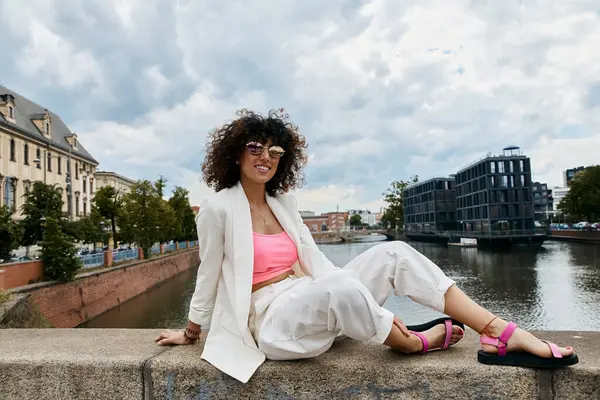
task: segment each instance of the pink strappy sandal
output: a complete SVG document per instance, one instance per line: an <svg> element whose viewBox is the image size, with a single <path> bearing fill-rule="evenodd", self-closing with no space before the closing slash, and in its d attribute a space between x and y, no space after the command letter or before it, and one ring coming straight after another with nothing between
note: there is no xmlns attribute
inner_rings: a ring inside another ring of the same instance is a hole
<svg viewBox="0 0 600 400"><path fill-rule="evenodd" d="M515 352L507 353L507 344L514 332L517 328L517 324L511 321L498 338L494 338L486 335L480 335L480 344L491 345L498 348L498 354L494 354L488 353L483 350L478 350L478 362L489 365L516 366L530 368L543 368L547 369L560 368L576 364L578 363L578 358L576 354L563 357L557 345L553 343L543 340L550 347L553 357L549 358L540 357L526 352Z"/></svg>
<svg viewBox="0 0 600 400"><path fill-rule="evenodd" d="M422 341L423 345L423 350L419 353L424 354L430 351L447 349L450 345L450 342L452 334L452 320L446 319L444 323L446 331L444 340L442 346L438 348L433 349L429 349L429 345L428 341L425 336L421 333L416 331L409 331L416 336Z"/></svg>

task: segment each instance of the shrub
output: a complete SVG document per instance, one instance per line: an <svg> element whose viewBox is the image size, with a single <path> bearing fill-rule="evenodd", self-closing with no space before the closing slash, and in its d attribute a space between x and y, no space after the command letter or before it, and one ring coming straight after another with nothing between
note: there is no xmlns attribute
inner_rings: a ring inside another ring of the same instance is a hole
<svg viewBox="0 0 600 400"><path fill-rule="evenodd" d="M46 279L64 282L72 281L75 277L76 273L82 266L81 260L76 255L76 248L72 241L71 237L61 231L58 223L55 219L49 218L46 223L42 245L41 258L44 264L44 275Z"/></svg>
<svg viewBox="0 0 600 400"><path fill-rule="evenodd" d="M0 305L7 301L11 299L11 294L2 290L0 290Z"/></svg>

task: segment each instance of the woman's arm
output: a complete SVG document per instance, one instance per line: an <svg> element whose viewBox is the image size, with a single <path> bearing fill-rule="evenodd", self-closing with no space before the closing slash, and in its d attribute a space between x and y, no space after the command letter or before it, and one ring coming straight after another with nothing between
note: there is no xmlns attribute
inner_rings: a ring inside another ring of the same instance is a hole
<svg viewBox="0 0 600 400"><path fill-rule="evenodd" d="M200 264L197 275L195 290L191 299L188 317L191 323L187 327L194 331L199 331L198 327L209 325L211 320L217 289L217 283L220 276L224 254L224 222L220 216L218 210L207 201L202 203L196 219L200 256Z"/></svg>
<svg viewBox="0 0 600 400"><path fill-rule="evenodd" d="M218 280L221 273L224 243L224 223L217 210L208 201L204 201L196 218L197 229L199 242L200 264L198 271L195 290L191 300L187 326L184 332L168 330L163 331L155 341L160 345L182 345L195 343L201 332L201 326L210 325L216 294Z"/></svg>

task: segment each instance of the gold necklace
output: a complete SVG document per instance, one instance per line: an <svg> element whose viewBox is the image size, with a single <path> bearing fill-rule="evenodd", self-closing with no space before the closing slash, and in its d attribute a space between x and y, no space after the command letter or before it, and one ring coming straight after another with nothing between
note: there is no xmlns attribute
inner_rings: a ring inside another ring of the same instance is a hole
<svg viewBox="0 0 600 400"><path fill-rule="evenodd" d="M257 211L263 220L264 222L264 227L268 227L268 222L266 218L262 212L258 209L255 205L253 210L251 208L251 212L252 211Z"/></svg>

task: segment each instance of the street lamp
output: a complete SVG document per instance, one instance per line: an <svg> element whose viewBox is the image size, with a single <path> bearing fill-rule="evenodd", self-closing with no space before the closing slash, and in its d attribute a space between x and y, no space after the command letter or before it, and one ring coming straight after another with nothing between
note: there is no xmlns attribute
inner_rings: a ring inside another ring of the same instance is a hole
<svg viewBox="0 0 600 400"><path fill-rule="evenodd" d="M102 249L104 249L104 239L105 223L104 221L100 221L99 225L100 227L102 239Z"/></svg>
<svg viewBox="0 0 600 400"><path fill-rule="evenodd" d="M42 234L42 240L44 239L45 231L46 221L46 217L44 216L42 216L39 220L41 228ZM39 246L39 243L38 244Z"/></svg>

